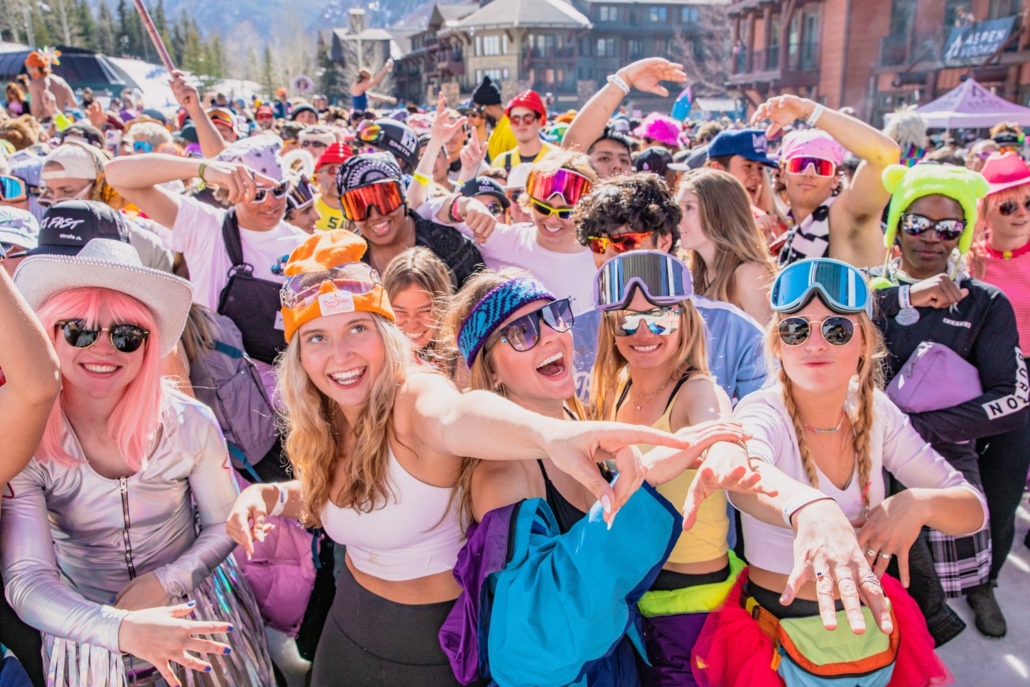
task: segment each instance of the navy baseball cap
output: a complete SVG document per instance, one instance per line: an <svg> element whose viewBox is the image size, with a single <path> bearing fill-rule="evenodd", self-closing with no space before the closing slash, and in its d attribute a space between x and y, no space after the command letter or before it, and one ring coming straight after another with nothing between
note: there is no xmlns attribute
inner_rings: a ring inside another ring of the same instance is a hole
<svg viewBox="0 0 1030 687"><path fill-rule="evenodd" d="M510 205L510 200L506 197L504 189L498 182L491 178L487 177L477 177L466 182L462 186L460 191L462 196L469 197L480 195L492 196L498 200L503 208L507 209Z"/></svg>
<svg viewBox="0 0 1030 687"><path fill-rule="evenodd" d="M709 144L707 155L709 159L737 155L770 167L778 167L778 162L768 156L768 142L764 131L757 129L746 129L742 130L728 130L720 132Z"/></svg>

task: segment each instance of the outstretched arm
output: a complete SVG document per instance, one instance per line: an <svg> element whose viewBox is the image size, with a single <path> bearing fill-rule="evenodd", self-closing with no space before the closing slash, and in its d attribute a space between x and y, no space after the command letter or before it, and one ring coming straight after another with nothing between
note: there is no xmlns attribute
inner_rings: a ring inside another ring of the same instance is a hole
<svg viewBox="0 0 1030 687"><path fill-rule="evenodd" d="M586 152L601 135L607 122L627 94L615 83L609 82L592 97L580 111L568 128L562 140L562 149ZM685 82L686 75L681 64L671 62L663 58L655 57L637 61L618 70L617 75L630 87L664 97L668 96L668 90L660 85L661 81Z"/></svg>
<svg viewBox="0 0 1030 687"><path fill-rule="evenodd" d="M229 145L207 115L202 106L200 97L196 88L187 81L184 73L176 69L172 74L170 85L178 103L186 110L195 126L201 150L205 157L214 158Z"/></svg>

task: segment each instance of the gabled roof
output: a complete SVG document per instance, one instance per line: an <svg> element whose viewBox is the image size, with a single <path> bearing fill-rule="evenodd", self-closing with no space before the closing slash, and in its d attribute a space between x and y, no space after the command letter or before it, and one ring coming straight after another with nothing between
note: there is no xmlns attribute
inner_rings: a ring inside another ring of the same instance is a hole
<svg viewBox="0 0 1030 687"><path fill-rule="evenodd" d="M570 4L561 0L494 0L457 23L456 28L462 29L477 28L543 27L564 28L586 28L590 26L590 20Z"/></svg>
<svg viewBox="0 0 1030 687"><path fill-rule="evenodd" d="M434 9L433 16L430 22L430 26L438 19L442 25L449 22L461 20L479 9L478 3L461 3L459 4L437 4Z"/></svg>

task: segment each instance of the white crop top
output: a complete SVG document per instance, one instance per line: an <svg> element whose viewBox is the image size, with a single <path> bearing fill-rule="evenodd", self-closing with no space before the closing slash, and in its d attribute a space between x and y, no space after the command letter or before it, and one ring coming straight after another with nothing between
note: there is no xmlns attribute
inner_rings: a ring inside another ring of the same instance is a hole
<svg viewBox="0 0 1030 687"><path fill-rule="evenodd" d="M406 581L452 570L464 541L457 515L458 498L452 498L453 489L429 485L410 475L400 464L391 448L388 454L388 468L389 494L385 505L380 505L370 512L362 512L352 508L340 508L328 501L321 514L323 528L336 543L345 545L355 567L361 572L387 581Z"/></svg>
<svg viewBox="0 0 1030 687"><path fill-rule="evenodd" d="M977 494L984 512L981 528L987 525L987 508L983 495L975 488L922 438L911 425L907 416L881 391L875 391L874 416L870 437L871 461L869 500L870 508L885 500L885 487L881 472L884 467L906 486L916 488L944 488L963 486ZM746 443L751 455L775 466L789 477L804 484L809 484L801 459L794 427L783 401L781 387L777 384L747 395L739 402L734 411L734 417L753 438ZM773 526L742 513L742 524L748 561L757 567L776 573L789 575L793 567L793 531L783 526ZM820 491L833 498L850 520L855 521L863 515L862 487L856 472L846 489L840 490L817 468ZM848 397L849 412L853 411L855 399L853 393Z"/></svg>

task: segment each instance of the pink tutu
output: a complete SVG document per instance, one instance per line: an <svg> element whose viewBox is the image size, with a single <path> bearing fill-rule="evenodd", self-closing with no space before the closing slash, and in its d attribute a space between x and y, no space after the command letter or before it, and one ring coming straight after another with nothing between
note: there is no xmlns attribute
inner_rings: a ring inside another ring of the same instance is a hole
<svg viewBox="0 0 1030 687"><path fill-rule="evenodd" d="M900 642L890 687L941 687L955 683L953 676L934 650L934 641L928 631L925 620L918 606L899 581L885 574L881 580L885 594L891 602L895 620L898 624L900 632Z"/></svg>

